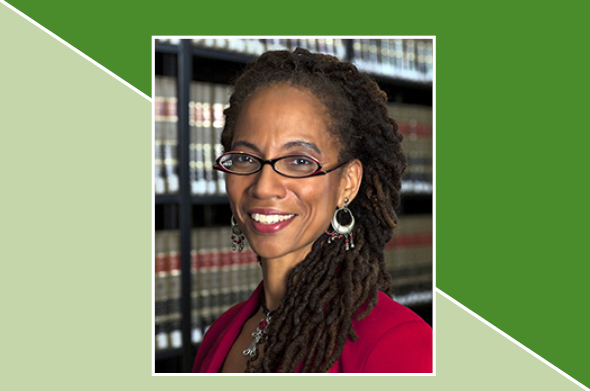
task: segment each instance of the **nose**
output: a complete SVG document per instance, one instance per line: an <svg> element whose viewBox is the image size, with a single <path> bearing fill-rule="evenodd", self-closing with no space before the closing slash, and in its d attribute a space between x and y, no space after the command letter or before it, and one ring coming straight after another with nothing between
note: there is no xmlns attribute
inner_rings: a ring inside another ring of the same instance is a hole
<svg viewBox="0 0 590 391"><path fill-rule="evenodd" d="M254 180L250 188L251 193L253 197L260 199L283 198L286 194L284 183L285 178L274 170L270 164L265 164L259 172L252 175L254 176Z"/></svg>

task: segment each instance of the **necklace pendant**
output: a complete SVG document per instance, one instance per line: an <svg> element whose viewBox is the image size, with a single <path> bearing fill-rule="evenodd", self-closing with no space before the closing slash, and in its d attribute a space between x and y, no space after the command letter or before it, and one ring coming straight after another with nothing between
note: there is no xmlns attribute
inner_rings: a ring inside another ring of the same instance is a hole
<svg viewBox="0 0 590 391"><path fill-rule="evenodd" d="M270 316L267 316L267 319L262 319L259 324L255 332L252 333L253 340L247 349L243 350L242 354L245 356L254 357L257 351L257 347L264 334L264 330L268 324L270 320Z"/></svg>
<svg viewBox="0 0 590 391"><path fill-rule="evenodd" d="M243 351L243 355L246 356L254 357L256 353L257 349L257 345L259 340L259 338L255 337L251 344L250 344L248 348ZM255 334L254 332L253 335Z"/></svg>

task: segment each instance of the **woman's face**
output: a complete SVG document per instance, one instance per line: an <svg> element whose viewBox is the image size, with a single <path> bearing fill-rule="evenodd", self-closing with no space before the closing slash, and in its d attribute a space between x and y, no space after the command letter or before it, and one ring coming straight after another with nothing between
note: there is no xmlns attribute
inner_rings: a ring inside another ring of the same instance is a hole
<svg viewBox="0 0 590 391"><path fill-rule="evenodd" d="M327 230L336 206L343 204L345 181L340 169L327 174L298 179L285 177L276 172L267 163L259 172L246 176L226 174L226 186L233 214L254 251L265 260L281 258L293 266L305 258L315 240ZM314 158L322 164L324 171L339 165L338 157L340 148L338 141L328 130L323 105L311 92L283 84L262 88L249 98L237 120L231 147L232 151L247 152L268 160L294 154L303 154Z"/></svg>

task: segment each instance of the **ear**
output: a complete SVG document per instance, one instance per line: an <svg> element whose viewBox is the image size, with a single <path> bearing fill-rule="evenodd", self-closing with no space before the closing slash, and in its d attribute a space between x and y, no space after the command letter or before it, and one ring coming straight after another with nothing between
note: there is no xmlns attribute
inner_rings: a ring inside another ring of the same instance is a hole
<svg viewBox="0 0 590 391"><path fill-rule="evenodd" d="M341 207L345 204L344 199L349 198L349 205L354 200L358 193L361 183L363 175L363 166L359 159L354 159L346 165L342 172L340 184L340 195L338 201L338 207Z"/></svg>

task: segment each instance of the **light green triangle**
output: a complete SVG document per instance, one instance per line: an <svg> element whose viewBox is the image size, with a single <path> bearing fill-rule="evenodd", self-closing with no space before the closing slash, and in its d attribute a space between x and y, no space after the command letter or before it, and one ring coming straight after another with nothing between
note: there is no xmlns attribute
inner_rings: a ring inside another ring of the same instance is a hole
<svg viewBox="0 0 590 391"><path fill-rule="evenodd" d="M582 388L508 339L469 313L438 293L436 299L437 371L437 389L454 390L578 390Z"/></svg>

